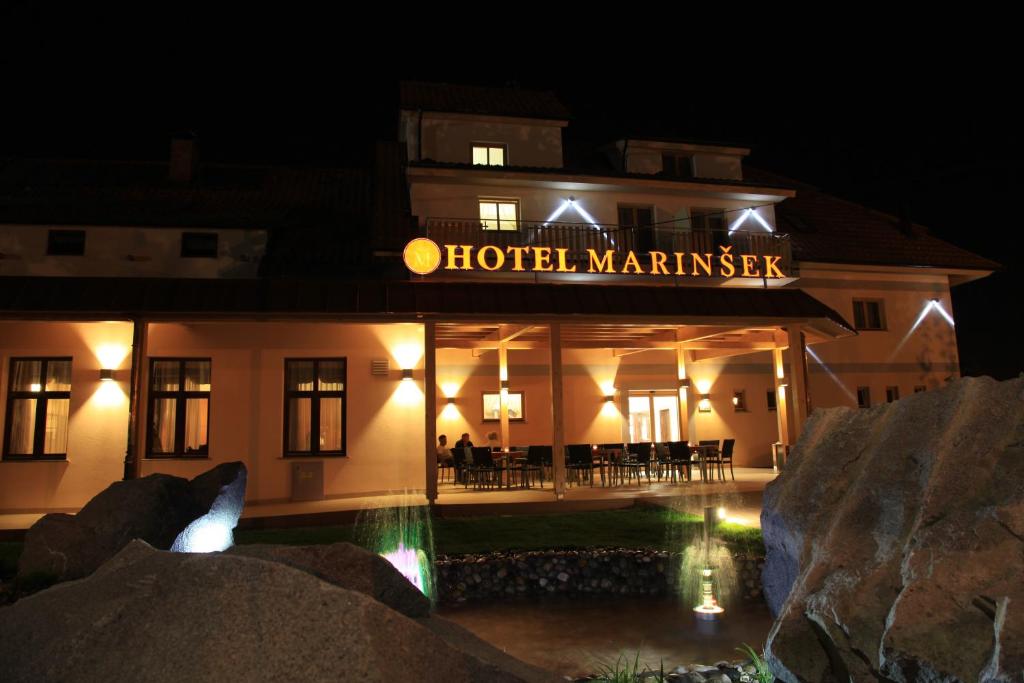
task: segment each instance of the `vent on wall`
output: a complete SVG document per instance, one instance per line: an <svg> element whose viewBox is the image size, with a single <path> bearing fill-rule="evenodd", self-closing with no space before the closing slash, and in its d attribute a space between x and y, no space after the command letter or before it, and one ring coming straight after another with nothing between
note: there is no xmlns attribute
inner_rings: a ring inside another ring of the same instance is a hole
<svg viewBox="0 0 1024 683"><path fill-rule="evenodd" d="M376 360L371 360L371 375L380 376L387 376L390 370L389 361L388 359Z"/></svg>

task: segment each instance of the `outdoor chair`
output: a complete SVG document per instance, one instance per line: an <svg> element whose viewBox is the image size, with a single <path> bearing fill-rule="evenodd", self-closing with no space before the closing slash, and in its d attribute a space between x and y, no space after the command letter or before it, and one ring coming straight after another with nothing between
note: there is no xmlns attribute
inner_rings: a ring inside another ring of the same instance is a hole
<svg viewBox="0 0 1024 683"><path fill-rule="evenodd" d="M470 471L472 482L475 487L485 486L489 487L493 485L500 474L499 469L494 462L491 450L488 446L472 447L472 467Z"/></svg>
<svg viewBox="0 0 1024 683"><path fill-rule="evenodd" d="M590 486L593 486L593 454L591 445L587 444L572 444L566 446L566 467L567 471L572 473L577 483L580 483L580 475L584 473L589 477Z"/></svg>
<svg viewBox="0 0 1024 683"><path fill-rule="evenodd" d="M625 476L627 484L635 474L638 486L640 485L640 475L643 470L650 486L650 469L652 449L653 444L649 442L627 444L627 450L629 457L623 460L620 464L620 469Z"/></svg>
<svg viewBox="0 0 1024 683"><path fill-rule="evenodd" d="M732 480L735 481L733 466L733 452L735 439L725 439L722 444L722 447L718 461L719 471L724 482L724 465L728 464Z"/></svg>
<svg viewBox="0 0 1024 683"><path fill-rule="evenodd" d="M691 452L688 442L684 441L678 441L668 443L669 455L669 467L671 471L673 480L675 480L677 473L682 477L685 474L686 481L691 481L692 477L691 466Z"/></svg>
<svg viewBox="0 0 1024 683"><path fill-rule="evenodd" d="M547 454L550 455L550 447L536 446L530 446L526 448L527 455L525 459L519 463L517 469L521 478L521 484L527 488L530 487L534 474L539 479L540 487L543 488L544 478L544 449L547 449Z"/></svg>
<svg viewBox="0 0 1024 683"><path fill-rule="evenodd" d="M452 456L452 461L455 474L455 483L463 483L465 487L468 486L470 464L467 457L466 448L450 448Z"/></svg>
<svg viewBox="0 0 1024 683"><path fill-rule="evenodd" d="M702 470L710 481L714 479L716 469L720 466L720 440L701 440L698 442L700 446L711 446L714 448L701 450Z"/></svg>
<svg viewBox="0 0 1024 683"><path fill-rule="evenodd" d="M447 480L453 480L454 464L453 459L443 459L439 457L437 465L438 471L438 478L441 483L446 482L446 471L447 473Z"/></svg>

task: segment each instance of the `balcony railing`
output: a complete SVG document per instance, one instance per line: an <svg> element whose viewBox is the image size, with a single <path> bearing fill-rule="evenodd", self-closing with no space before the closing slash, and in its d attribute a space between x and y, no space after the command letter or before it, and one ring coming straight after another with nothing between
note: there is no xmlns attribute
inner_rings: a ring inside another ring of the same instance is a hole
<svg viewBox="0 0 1024 683"><path fill-rule="evenodd" d="M602 224L516 221L516 230L484 229L480 220L429 217L425 221L425 235L440 244L471 245L477 248L492 245L504 250L508 247L546 247L567 249L567 259L574 263L587 263L589 258L587 250L591 249L601 254L610 249L620 253L634 250L638 255L652 251L712 254L716 257L721 253L719 246L732 246L732 255L749 254L780 257L778 266L785 274L791 271L791 248L788 236L764 231L689 231L669 224L637 227Z"/></svg>

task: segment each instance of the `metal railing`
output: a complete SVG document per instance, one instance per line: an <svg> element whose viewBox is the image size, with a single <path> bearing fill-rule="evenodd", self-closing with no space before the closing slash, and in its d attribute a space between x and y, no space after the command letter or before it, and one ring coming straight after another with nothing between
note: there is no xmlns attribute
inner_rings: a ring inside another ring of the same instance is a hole
<svg viewBox="0 0 1024 683"><path fill-rule="evenodd" d="M779 266L784 272L789 272L792 258L788 236L764 231L692 231L668 224L636 227L605 224L518 221L512 224L518 229L486 229L480 220L427 217L424 223L425 235L440 244L469 245L479 248L490 244L504 250L509 247L545 247L567 249L567 261L587 263L589 248L602 255L608 249L621 253L634 250L638 255L652 251L712 254L716 257L721 253L719 246L732 246L732 255L751 254L780 257Z"/></svg>

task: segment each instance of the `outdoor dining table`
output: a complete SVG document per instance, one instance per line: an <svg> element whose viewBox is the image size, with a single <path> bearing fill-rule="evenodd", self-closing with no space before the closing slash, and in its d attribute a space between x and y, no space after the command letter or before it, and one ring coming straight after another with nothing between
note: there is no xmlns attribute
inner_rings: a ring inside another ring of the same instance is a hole
<svg viewBox="0 0 1024 683"><path fill-rule="evenodd" d="M622 448L606 448L594 447L593 452L593 462L600 470L602 486L614 486L616 482L615 469L614 464L622 460L624 452Z"/></svg>
<svg viewBox="0 0 1024 683"><path fill-rule="evenodd" d="M697 456L698 464L701 474L702 482L708 481L707 472L707 467L709 454L713 455L718 446L709 444L707 445L690 445L690 450L691 454Z"/></svg>
<svg viewBox="0 0 1024 683"><path fill-rule="evenodd" d="M518 460L524 460L527 456L526 451L514 450L516 451L506 451L496 451L492 452L492 457L495 462L500 461L504 479L504 484L498 487L512 489L512 480L510 466ZM520 487L526 487L522 483Z"/></svg>

